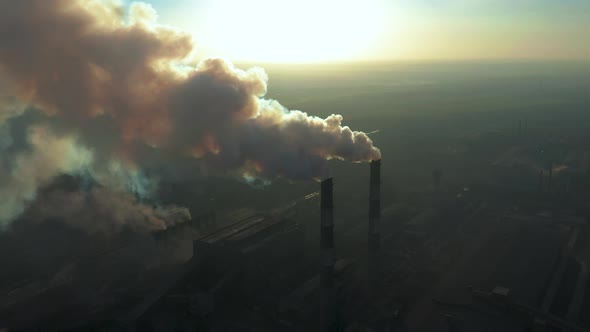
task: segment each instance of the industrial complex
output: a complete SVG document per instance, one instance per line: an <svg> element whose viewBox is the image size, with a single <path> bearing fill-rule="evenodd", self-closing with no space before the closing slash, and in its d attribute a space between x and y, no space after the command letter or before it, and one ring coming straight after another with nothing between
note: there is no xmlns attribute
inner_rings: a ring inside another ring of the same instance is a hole
<svg viewBox="0 0 590 332"><path fill-rule="evenodd" d="M149 233L154 252L183 251L176 264L149 263L157 266L146 271L126 264L119 249L101 254L100 258L82 258L67 265L46 279L11 285L1 303L0 316L9 328L28 330L39 324L22 315L23 308L45 313L54 296L62 297L82 270L90 283L84 287L96 289L95 299L88 302L63 304L68 310L39 318L49 330L64 331L586 331L590 325L586 312L590 309L588 269L590 250L588 245L587 210L583 196L586 189L579 183L586 175L587 155L569 142L570 149L563 156L555 155L545 165L534 156L540 148L527 143L513 144L495 156L486 170L492 178L466 183L446 180L448 172L440 166L431 171L429 190L382 200L382 191L391 193L382 178L381 160L371 161L360 195L364 201L358 208L342 198L349 194L339 191L338 176L322 179L317 189L271 209L240 208L202 214L185 223ZM566 143L550 142L546 146Z"/></svg>

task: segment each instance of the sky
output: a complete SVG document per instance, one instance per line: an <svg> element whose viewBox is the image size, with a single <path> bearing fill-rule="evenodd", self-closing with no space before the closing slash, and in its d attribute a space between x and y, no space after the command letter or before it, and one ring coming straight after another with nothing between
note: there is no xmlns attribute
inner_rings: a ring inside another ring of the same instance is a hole
<svg viewBox="0 0 590 332"><path fill-rule="evenodd" d="M590 60L590 45L587 34L590 29L590 1L586 0L248 0L146 0L158 11L161 23L178 26L194 33L201 56L224 56L234 61L277 62L320 62L364 60L449 60L495 59Z"/></svg>

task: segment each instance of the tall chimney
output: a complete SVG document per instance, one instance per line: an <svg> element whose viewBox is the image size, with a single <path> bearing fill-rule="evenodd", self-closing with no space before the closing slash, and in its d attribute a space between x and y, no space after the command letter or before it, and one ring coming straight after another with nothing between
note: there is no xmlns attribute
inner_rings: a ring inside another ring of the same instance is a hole
<svg viewBox="0 0 590 332"><path fill-rule="evenodd" d="M374 285L378 287L376 283L379 278L379 265L380 237L379 226L381 214L381 202L380 187L381 181L380 172L381 160L376 160L371 162L370 169L369 207L369 220L368 233L369 255L369 277Z"/></svg>
<svg viewBox="0 0 590 332"><path fill-rule="evenodd" d="M334 271L334 240L333 231L334 227L333 208L333 179L329 178L321 182L321 275L321 306L320 310L322 331L336 331L335 306Z"/></svg>
<svg viewBox="0 0 590 332"><path fill-rule="evenodd" d="M539 172L539 192L542 193L543 193L544 189L543 182L544 175L544 171L542 168Z"/></svg>

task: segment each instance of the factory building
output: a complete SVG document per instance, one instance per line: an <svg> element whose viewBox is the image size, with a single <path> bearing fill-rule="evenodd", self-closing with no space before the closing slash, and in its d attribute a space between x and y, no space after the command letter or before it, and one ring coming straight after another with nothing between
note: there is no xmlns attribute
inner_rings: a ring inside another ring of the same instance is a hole
<svg viewBox="0 0 590 332"><path fill-rule="evenodd" d="M303 202L295 202L282 209L267 213L241 213L237 219L226 226L193 240L193 256L155 290L117 321L115 325L130 330L153 331L192 331L196 327L200 331L206 331L215 327L230 330L239 330L248 326L258 326L265 330L297 330L300 325L323 331L340 331L344 325L340 306L346 285L346 279L350 279L352 263L350 259L337 256L335 248L337 241L333 233L338 221L334 221L333 179L329 178L321 182L320 188L319 249L313 258L305 254L303 229L293 216L293 210L297 204L313 202L319 193L313 193L304 197ZM373 282L378 281L380 201L380 160L371 164L370 181L368 231L369 247L367 251L368 274Z"/></svg>

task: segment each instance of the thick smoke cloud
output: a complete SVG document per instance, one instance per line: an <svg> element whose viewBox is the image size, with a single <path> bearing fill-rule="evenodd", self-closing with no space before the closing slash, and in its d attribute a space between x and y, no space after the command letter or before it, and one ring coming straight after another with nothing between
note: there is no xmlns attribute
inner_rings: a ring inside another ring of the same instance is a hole
<svg viewBox="0 0 590 332"><path fill-rule="evenodd" d="M0 0L0 77L8 83L0 84L0 123L20 114L17 103L28 103L49 120L34 125L36 130L51 133L52 137L38 139L31 133L32 150L21 153L11 164L10 171L0 176L0 222L13 218L33 199L37 189L56 175L86 170L108 187L121 182L112 173L136 174L153 161L154 149L163 155L196 158L209 170L249 177L270 179L275 178L303 179L316 178L326 175L328 159L362 162L380 158L380 152L365 133L353 131L342 125L342 116L333 115L325 119L286 109L277 102L263 98L267 89L267 76L260 67L242 71L224 59L206 59L193 66L195 47L190 34L157 23L157 14L148 4L132 3L128 11L115 3L99 0L28 0L24 1ZM18 193L13 200L3 201L12 193ZM126 188L113 188L118 192Z"/></svg>

